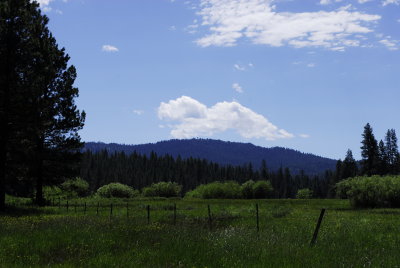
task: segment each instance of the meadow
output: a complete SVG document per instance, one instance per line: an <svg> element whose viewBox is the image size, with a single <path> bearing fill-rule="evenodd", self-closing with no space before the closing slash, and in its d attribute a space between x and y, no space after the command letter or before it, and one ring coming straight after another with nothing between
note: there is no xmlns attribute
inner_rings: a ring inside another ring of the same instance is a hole
<svg viewBox="0 0 400 268"><path fill-rule="evenodd" d="M208 267L398 267L400 263L398 248L400 241L400 209L352 209L348 200L269 200L208 200L186 199L105 199L86 198L69 200L68 211L64 200L60 207L56 199L54 205L42 208L30 207L29 200L11 199L7 201L16 207L0 216L0 267ZM321 227L316 244L310 247L310 242L322 207L327 209ZM256 223L256 203L259 208L259 232ZM211 226L209 221L208 204L211 212ZM147 206L150 206L150 218L148 218Z"/></svg>

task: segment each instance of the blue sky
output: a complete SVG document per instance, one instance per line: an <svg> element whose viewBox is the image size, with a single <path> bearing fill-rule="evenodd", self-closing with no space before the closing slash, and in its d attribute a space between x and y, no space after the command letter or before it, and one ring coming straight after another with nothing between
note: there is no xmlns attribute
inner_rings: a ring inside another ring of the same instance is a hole
<svg viewBox="0 0 400 268"><path fill-rule="evenodd" d="M352 150L356 158L360 158L360 142L364 124L370 123L378 140L383 139L387 129L394 128L400 134L400 0L200 0L196 1L164 0L40 0L41 8L50 19L49 27L59 43L71 57L70 63L76 66L78 73L76 84L81 94L77 101L78 107L87 113L86 126L80 133L84 141L97 141L136 144L178 138L200 137L252 143L263 147L282 146L333 158L343 158L348 148Z"/></svg>

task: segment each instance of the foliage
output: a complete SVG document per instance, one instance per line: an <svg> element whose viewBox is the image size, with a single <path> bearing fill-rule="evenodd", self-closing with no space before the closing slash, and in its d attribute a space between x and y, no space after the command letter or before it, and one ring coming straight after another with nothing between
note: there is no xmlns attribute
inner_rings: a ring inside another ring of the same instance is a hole
<svg viewBox="0 0 400 268"><path fill-rule="evenodd" d="M306 188L302 189L299 189L296 195L296 198L299 199L310 199L312 196L312 191L310 189Z"/></svg>
<svg viewBox="0 0 400 268"><path fill-rule="evenodd" d="M274 190L272 187L271 183L268 181L258 181L254 183L252 187L253 193L253 197L257 199L264 198L269 198L273 196Z"/></svg>
<svg viewBox="0 0 400 268"><path fill-rule="evenodd" d="M96 193L99 197L108 198L114 198L112 197L121 198L131 198L136 196L140 193L139 192L131 187L120 183L110 183L99 188Z"/></svg>
<svg viewBox="0 0 400 268"><path fill-rule="evenodd" d="M85 118L85 113L78 110L74 99L79 96L78 89L73 85L77 75L75 67L68 64L69 58L64 48L59 48L56 40L48 28L49 18L42 14L39 4L35 1L25 0L3 0L0 4L0 91L1 98L0 109L0 138L1 142L0 151L0 210L3 204L5 188L13 185L4 179L13 180L13 171L24 170L24 172L19 172L27 189L36 186L36 200L37 204L43 204L43 185L59 183L65 177L78 172L80 150L83 144L78 132L83 126ZM13 162L13 167L8 166L9 162Z"/></svg>
<svg viewBox="0 0 400 268"><path fill-rule="evenodd" d="M142 191L143 196L148 197L178 197L180 194L182 187L182 186L174 182L161 182L157 183L153 183L151 186L143 188Z"/></svg>
<svg viewBox="0 0 400 268"><path fill-rule="evenodd" d="M70 179L61 184L61 188L65 194L69 197L83 197L89 194L89 186L88 182L78 177L77 177L73 179Z"/></svg>
<svg viewBox="0 0 400 268"><path fill-rule="evenodd" d="M253 180L249 180L244 183L243 183L241 187L242 189L242 197L246 199L252 199L254 196L254 192L253 188L255 183Z"/></svg>
<svg viewBox="0 0 400 268"><path fill-rule="evenodd" d="M87 212L81 207L67 211L65 207L48 207L27 211L31 206L22 207L11 215L0 214L0 253L1 267L184 267L394 267L400 262L398 251L400 240L400 234L397 230L399 209L374 209L352 210L348 202L341 200L270 200L266 202L259 202L260 230L256 231L255 209L253 200L190 200L186 199L170 201L140 200L129 200L129 217L126 216L126 200L100 199L99 215L96 212L98 200L87 198ZM322 206L327 209L315 247L308 247ZM164 208L176 202L177 210L176 226L173 220L173 211ZM212 220L212 231L208 227L207 205L211 206ZM150 224L146 224L147 220L146 207L148 203L151 208ZM113 216L110 220L110 201L114 204ZM237 216L227 218L227 213Z"/></svg>
<svg viewBox="0 0 400 268"><path fill-rule="evenodd" d="M232 181L224 182L220 182L216 181L218 182L214 182L207 184L203 184L191 191L186 194L187 197L191 197L209 199L236 199L242 197L242 191L241 187L239 183Z"/></svg>
<svg viewBox="0 0 400 268"><path fill-rule="evenodd" d="M373 176L369 177L358 177L347 179L336 184L337 192L340 197L346 197L350 199L351 203L354 207L400 207L400 176Z"/></svg>

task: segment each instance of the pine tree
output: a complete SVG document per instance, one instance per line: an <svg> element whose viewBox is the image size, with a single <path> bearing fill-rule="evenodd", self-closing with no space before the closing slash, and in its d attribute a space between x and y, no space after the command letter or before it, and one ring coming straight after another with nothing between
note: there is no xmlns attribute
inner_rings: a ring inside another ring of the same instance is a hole
<svg viewBox="0 0 400 268"><path fill-rule="evenodd" d="M397 138L396 133L394 129L389 129L386 134L385 139L385 148L387 163L388 169L387 171L392 174L396 174L397 172L397 161L399 157L399 154L397 142Z"/></svg>
<svg viewBox="0 0 400 268"><path fill-rule="evenodd" d="M351 150L349 149L346 154L346 156L342 163L341 168L341 179L344 179L357 176L358 170L357 164L354 158Z"/></svg>
<svg viewBox="0 0 400 268"><path fill-rule="evenodd" d="M378 156L378 146L377 142L373 133L373 129L371 127L369 123L368 122L364 128L364 131L361 137L363 137L361 149L362 161L361 160L362 168L362 174L365 174L369 176L373 175L378 173L378 167L379 163Z"/></svg>
<svg viewBox="0 0 400 268"><path fill-rule="evenodd" d="M379 161L378 172L380 175L386 175L389 169L389 164L388 159L387 148L382 140L381 139L378 145L378 157Z"/></svg>
<svg viewBox="0 0 400 268"><path fill-rule="evenodd" d="M43 205L42 187L44 183L52 183L54 179L69 176L66 172L78 168L76 164L79 159L79 150L82 145L78 132L83 126L85 114L78 111L73 99L78 96L78 89L73 86L76 75L76 69L72 66L68 66L69 56L65 54L64 49L59 49L55 39L47 28L48 18L42 14L37 3L26 0L0 0L0 34L1 84L2 104L1 108L2 114L0 122L2 126L8 125L2 134L0 149L2 159L6 155L13 155L21 147L25 153L25 162L19 164L28 166L30 176L34 179L36 186L36 202ZM0 206L2 202L3 186L7 166L0 165ZM11 142L10 137L14 137L15 141Z"/></svg>

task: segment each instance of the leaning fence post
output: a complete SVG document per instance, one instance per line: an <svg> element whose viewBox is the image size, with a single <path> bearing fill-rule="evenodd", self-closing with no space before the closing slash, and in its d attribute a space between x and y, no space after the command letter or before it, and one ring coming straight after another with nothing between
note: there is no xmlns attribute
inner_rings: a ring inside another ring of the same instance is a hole
<svg viewBox="0 0 400 268"><path fill-rule="evenodd" d="M150 224L150 205L147 205L147 223Z"/></svg>
<svg viewBox="0 0 400 268"><path fill-rule="evenodd" d="M313 246L316 242L316 241L320 227L320 226L322 222L325 211L324 207L323 210L322 208L320 214L314 233L312 239L310 243L310 246Z"/></svg>
<svg viewBox="0 0 400 268"><path fill-rule="evenodd" d="M256 204L256 220L257 232L259 232L259 207L257 202Z"/></svg>
<svg viewBox="0 0 400 268"><path fill-rule="evenodd" d="M211 214L210 205L208 205L208 218L209 228L211 231L212 227L212 221Z"/></svg>
<svg viewBox="0 0 400 268"><path fill-rule="evenodd" d="M174 203L174 225L176 225L176 215L177 217L176 212L176 203Z"/></svg>

